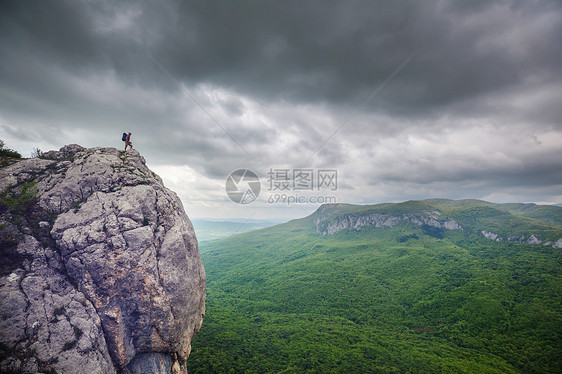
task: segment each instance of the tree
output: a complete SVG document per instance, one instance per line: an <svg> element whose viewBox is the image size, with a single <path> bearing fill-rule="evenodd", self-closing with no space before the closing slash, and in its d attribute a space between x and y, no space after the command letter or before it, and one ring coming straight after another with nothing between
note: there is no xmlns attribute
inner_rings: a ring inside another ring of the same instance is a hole
<svg viewBox="0 0 562 374"><path fill-rule="evenodd" d="M4 157L21 158L21 154L18 152L8 148L5 148L5 143L4 141L0 139L0 157Z"/></svg>

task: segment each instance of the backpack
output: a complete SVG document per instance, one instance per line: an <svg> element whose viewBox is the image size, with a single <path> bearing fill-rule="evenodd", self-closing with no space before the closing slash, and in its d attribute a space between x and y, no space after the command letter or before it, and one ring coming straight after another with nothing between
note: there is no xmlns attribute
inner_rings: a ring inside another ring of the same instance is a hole
<svg viewBox="0 0 562 374"><path fill-rule="evenodd" d="M124 132L122 136L122 141L126 141L127 139L127 133Z"/></svg>

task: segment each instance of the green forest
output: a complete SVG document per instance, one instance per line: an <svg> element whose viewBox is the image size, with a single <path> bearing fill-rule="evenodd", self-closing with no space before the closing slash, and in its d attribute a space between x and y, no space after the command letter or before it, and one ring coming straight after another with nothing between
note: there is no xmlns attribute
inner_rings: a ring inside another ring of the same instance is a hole
<svg viewBox="0 0 562 374"><path fill-rule="evenodd" d="M546 237L562 237L559 207L552 210L522 205L493 206L483 202L457 202L436 200L423 202L444 216L456 218L464 230L432 230L409 222L382 228L366 227L356 230L343 230L333 235L321 236L311 216L272 227L201 244L200 249L207 273L207 303L203 326L192 342L192 352L187 364L190 373L556 373L562 372L562 304L561 249L548 245L488 240L479 231L483 225L493 226L494 230L515 235L538 229ZM420 204L363 207L339 206L328 219L352 211L358 214L384 209L385 214L403 214L406 208L416 210Z"/></svg>

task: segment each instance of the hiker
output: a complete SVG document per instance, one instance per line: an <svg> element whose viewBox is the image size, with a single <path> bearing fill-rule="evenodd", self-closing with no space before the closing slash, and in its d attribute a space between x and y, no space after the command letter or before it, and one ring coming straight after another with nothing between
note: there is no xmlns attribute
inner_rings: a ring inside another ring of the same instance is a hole
<svg viewBox="0 0 562 374"><path fill-rule="evenodd" d="M122 139L125 143L125 151L127 150L127 146L130 146L131 150L133 148L130 140L131 136L131 132L127 133L123 133Z"/></svg>

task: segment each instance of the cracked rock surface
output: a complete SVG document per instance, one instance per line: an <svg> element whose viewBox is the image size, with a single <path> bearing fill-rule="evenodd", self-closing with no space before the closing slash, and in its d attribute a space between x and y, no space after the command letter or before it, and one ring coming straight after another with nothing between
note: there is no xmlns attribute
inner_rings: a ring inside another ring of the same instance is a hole
<svg viewBox="0 0 562 374"><path fill-rule="evenodd" d="M160 178L146 167L144 158L135 150L123 152L113 148L83 148L77 145L70 145L47 153L40 159L27 159L0 169L0 244L2 260L0 270L0 371L47 372L53 369L60 373L187 373L185 364L190 352L191 340L201 326L204 313L205 275L192 225L175 193L165 188Z"/></svg>
<svg viewBox="0 0 562 374"><path fill-rule="evenodd" d="M325 204L318 209L314 214L314 221L317 232L323 236L331 235L340 231L350 229L357 230L363 227L393 227L401 223L411 223L420 226L425 225L441 229L456 230L462 230L462 228L457 222L450 218L439 219L439 212L433 212L429 211L422 215L418 214L388 214L380 213L358 214L344 214L335 217L331 217L329 212L333 204Z"/></svg>

